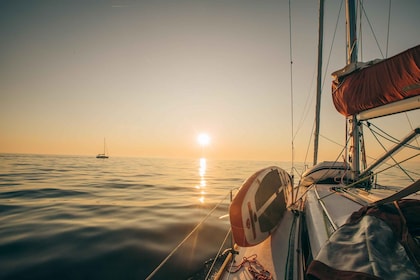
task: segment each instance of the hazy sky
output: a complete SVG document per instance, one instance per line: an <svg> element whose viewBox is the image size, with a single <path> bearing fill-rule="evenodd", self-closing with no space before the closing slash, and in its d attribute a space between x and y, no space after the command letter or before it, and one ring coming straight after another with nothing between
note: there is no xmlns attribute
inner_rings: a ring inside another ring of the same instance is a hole
<svg viewBox="0 0 420 280"><path fill-rule="evenodd" d="M211 136L211 143L205 150L206 156L224 159L291 160L291 98L288 1L240 0L64 1L11 1L0 0L0 152L94 155L102 151L103 139L106 138L110 156L198 157L201 151L196 139L199 133L206 132ZM295 160L304 161L313 125L314 111L318 16L318 1L292 1L292 38ZM330 73L344 66L344 18L340 18L331 59L327 69L323 94L320 157L334 159L340 147L324 139L344 143L344 118L332 107L330 89ZM420 43L420 0L392 1L388 56L396 54ZM384 56L386 51L389 0L367 0L365 10ZM341 1L327 0L325 6L325 62L328 58ZM363 61L382 57L377 45L372 43L370 29L363 30ZM390 133L397 137L403 137L410 129L405 115L396 121ZM408 116L415 127L419 125L420 113L410 112Z"/></svg>

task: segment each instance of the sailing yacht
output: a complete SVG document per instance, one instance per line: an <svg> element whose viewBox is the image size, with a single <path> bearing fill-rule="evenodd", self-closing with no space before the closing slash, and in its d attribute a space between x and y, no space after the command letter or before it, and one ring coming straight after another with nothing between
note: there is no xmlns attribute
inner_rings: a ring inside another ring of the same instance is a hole
<svg viewBox="0 0 420 280"><path fill-rule="evenodd" d="M420 44L390 58L368 63L359 63L357 57L356 19L357 13L355 0L346 0L347 42L347 66L333 73L332 90L333 101L337 111L346 117L349 137L344 161L317 162L317 151L314 152L314 166L303 173L301 180L295 183L292 175L280 168L271 166L258 171L245 181L231 202L229 212L231 231L235 245L217 256L191 279L420 279L420 202L416 194L420 189L420 178L412 178L413 183L399 190L376 184L374 171L389 158L393 159L396 152L407 147L412 148L418 152L406 159L417 157L419 148L409 144L420 134L420 128L415 128L382 156L368 166L365 161L365 153L362 124L374 118L420 109ZM320 21L324 3L320 0ZM315 148L319 139L315 139Z"/></svg>
<svg viewBox="0 0 420 280"><path fill-rule="evenodd" d="M305 172L296 187L291 176L285 176L285 171L275 167L269 167L251 176L243 185L232 201L229 213L235 246L226 253L224 262L213 273L210 268L205 278L226 279L420 279L420 219L416 216L420 208L420 201L416 199L415 193L420 190L420 179L415 179L413 184L400 191L374 185L374 169L412 141L420 132L420 128L416 128L381 157L368 167L364 161L362 122L375 118L420 109L420 44L389 59L367 63L357 62L356 15L355 0L348 0L346 4L348 53L346 67L333 73L332 94L335 108L348 119L349 155L345 162L334 161L317 163L314 156L314 166Z"/></svg>
<svg viewBox="0 0 420 280"><path fill-rule="evenodd" d="M104 148L103 153L98 154L96 157L96 158L101 159L108 159L109 157L106 152L107 148L106 150L106 141L104 138Z"/></svg>

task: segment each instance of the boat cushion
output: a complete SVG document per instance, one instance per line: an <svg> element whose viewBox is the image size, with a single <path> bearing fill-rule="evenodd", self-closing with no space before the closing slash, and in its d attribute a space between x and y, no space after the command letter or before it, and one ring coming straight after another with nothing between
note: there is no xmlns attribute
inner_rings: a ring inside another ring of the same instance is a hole
<svg viewBox="0 0 420 280"><path fill-rule="evenodd" d="M348 221L335 232L331 236L321 249L318 255L312 262L308 268L307 275L309 279L419 279L419 271L420 249L418 241L420 234L420 200L407 199L381 205L365 206L351 215Z"/></svg>

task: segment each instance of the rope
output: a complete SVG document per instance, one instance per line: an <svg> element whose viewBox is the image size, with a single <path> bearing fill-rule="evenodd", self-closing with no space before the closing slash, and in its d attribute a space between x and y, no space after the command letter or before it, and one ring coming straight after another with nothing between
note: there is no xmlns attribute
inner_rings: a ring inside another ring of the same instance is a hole
<svg viewBox="0 0 420 280"><path fill-rule="evenodd" d="M150 280L163 266L172 256L199 228L210 216L226 199L230 194L230 191L219 203L215 205L213 209L211 209L209 213L202 219L186 237L175 247L159 265L152 271L146 279L146 280Z"/></svg>
<svg viewBox="0 0 420 280"><path fill-rule="evenodd" d="M257 254L254 254L248 257L243 257L243 259L241 263L237 266L231 266L235 269L227 271L230 273L236 273L242 269L243 268L247 268L248 272L253 276L253 279L260 280L271 280L273 279L271 273L267 270L258 262L257 258Z"/></svg>

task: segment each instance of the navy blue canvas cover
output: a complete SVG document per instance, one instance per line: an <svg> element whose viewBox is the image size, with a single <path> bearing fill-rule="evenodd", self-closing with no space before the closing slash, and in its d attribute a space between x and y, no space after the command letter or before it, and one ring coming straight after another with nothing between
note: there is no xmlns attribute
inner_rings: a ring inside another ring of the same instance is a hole
<svg viewBox="0 0 420 280"><path fill-rule="evenodd" d="M419 245L420 229L420 200L404 199L379 205L366 206L353 213L345 224L332 235L309 266L307 273L308 279L420 279L420 249Z"/></svg>

